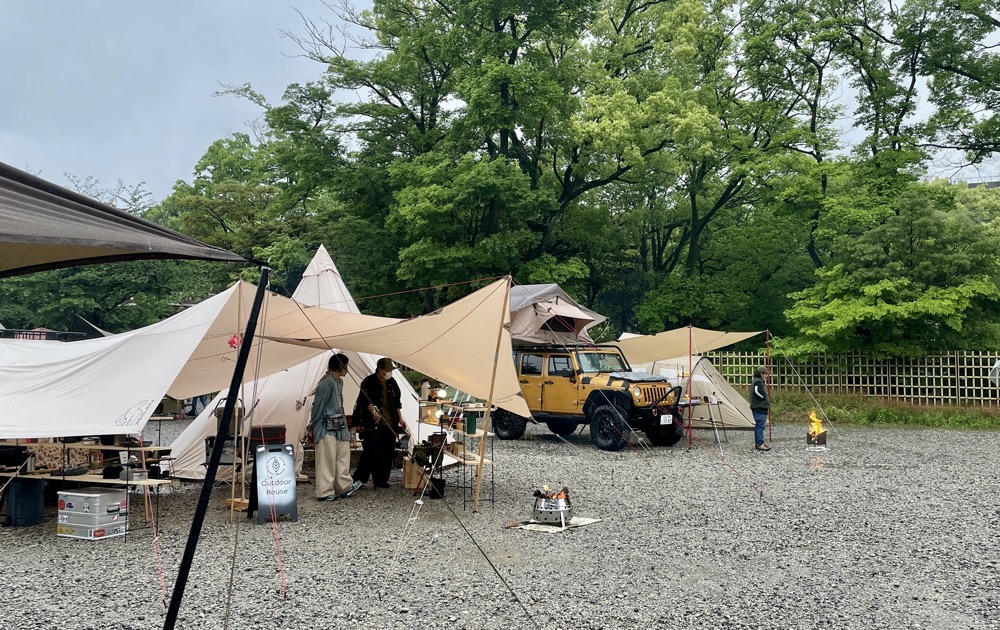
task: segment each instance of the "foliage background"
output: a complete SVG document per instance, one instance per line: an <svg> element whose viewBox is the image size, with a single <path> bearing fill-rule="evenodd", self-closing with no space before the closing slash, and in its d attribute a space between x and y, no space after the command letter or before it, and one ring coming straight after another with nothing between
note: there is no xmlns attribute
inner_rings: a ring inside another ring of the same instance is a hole
<svg viewBox="0 0 1000 630"><path fill-rule="evenodd" d="M317 63L315 82L289 85L280 103L269 103L249 85L229 87L228 94L258 104L262 114L250 131L216 140L165 200L151 200L138 186L104 190L97 181L77 180L77 188L156 222L241 254L271 261L275 289L290 294L318 244L326 245L364 312L406 317L432 311L477 286L475 280L510 274L520 283L557 282L584 304L610 317L607 339L623 331L650 333L686 324L736 330L771 330L791 353L858 350L877 356L916 356L940 350L1000 349L997 248L1000 190L932 180L927 173L936 160L974 166L991 159L998 146L1000 61L992 48L999 22L997 0L942 5L925 0L897 4L824 1L603 0L378 0L362 12L346 2L329 2L330 15L305 17L296 43ZM52 272L0 281L0 322L9 327L73 329L80 317L114 333L151 323L223 289L242 271L222 264L147 262Z"/></svg>

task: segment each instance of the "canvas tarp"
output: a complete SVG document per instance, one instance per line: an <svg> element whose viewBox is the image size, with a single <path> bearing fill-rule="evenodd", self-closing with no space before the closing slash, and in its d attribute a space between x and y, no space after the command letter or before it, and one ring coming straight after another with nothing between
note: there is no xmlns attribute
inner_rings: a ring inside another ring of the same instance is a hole
<svg viewBox="0 0 1000 630"><path fill-rule="evenodd" d="M68 343L0 339L0 399L6 411L0 415L0 437L11 438L139 433L164 393L178 400L229 387L240 341L256 288L242 280L223 292L153 326L109 337ZM494 403L520 415L528 415L511 362L507 293L509 278L496 282L431 315L405 321L308 307L268 291L243 383L290 368L333 347L371 352L390 357L485 400L492 392Z"/></svg>
<svg viewBox="0 0 1000 630"><path fill-rule="evenodd" d="M511 335L515 341L528 343L569 345L584 343L589 344L594 343L587 331L591 328L605 321L606 317L579 305L557 284L514 285L510 291Z"/></svg>
<svg viewBox="0 0 1000 630"><path fill-rule="evenodd" d="M252 426L280 424L286 426L286 440L297 445L304 435L312 404L312 392L327 367L330 352L325 352L291 368L244 385L237 396L248 410L246 421L249 425L240 429L245 433L252 432ZM355 303L325 247L321 246L305 271L292 297L302 304L353 313L360 313ZM172 473L176 478L197 479L205 477L205 438L216 434L218 421L214 411L229 391L224 389L171 444ZM377 357L366 353L347 350L349 372L345 379L344 400L349 412L358 394L360 381L374 371ZM430 427L418 424L419 403L410 383L398 371L393 374L402 391L403 416L412 435L417 436L420 429L428 434Z"/></svg>
<svg viewBox="0 0 1000 630"><path fill-rule="evenodd" d="M82 195L0 162L0 278L55 268L122 260L147 259L193 259L238 262L246 262L242 256L203 243Z"/></svg>
<svg viewBox="0 0 1000 630"><path fill-rule="evenodd" d="M685 355L700 354L734 344L762 333L764 331L746 332L727 332L691 327L683 327L651 335L633 335L626 333L621 336L616 344L622 350L630 364L640 364L660 360L666 357L674 357Z"/></svg>
<svg viewBox="0 0 1000 630"><path fill-rule="evenodd" d="M284 334L281 341L322 349L333 347L362 350L392 358L420 372L480 399L491 400L493 404L526 418L530 413L519 386L512 359L512 340L508 329L510 322L509 295L510 277L495 282L469 295L428 315L367 330L350 330L340 326L338 321L314 321L310 329Z"/></svg>
<svg viewBox="0 0 1000 630"><path fill-rule="evenodd" d="M754 429L754 424L752 414L747 399L727 381L717 370L708 358L694 355L633 365L634 370L665 376L674 385L681 385L692 398L718 400L713 404L691 406L691 427L696 428L712 428L712 419L720 428L733 429ZM686 411L684 417L686 422L688 416Z"/></svg>

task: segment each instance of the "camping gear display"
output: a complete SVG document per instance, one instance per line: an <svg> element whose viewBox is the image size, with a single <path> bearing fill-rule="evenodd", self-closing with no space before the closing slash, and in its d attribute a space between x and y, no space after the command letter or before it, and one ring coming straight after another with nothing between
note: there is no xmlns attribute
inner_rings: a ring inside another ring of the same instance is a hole
<svg viewBox="0 0 1000 630"><path fill-rule="evenodd" d="M127 532L128 496L124 489L83 488L75 490L58 492L57 536L93 540L122 536Z"/></svg>
<svg viewBox="0 0 1000 630"><path fill-rule="evenodd" d="M255 448L255 463L252 478L253 484L256 489L256 501L251 500L248 510L248 519L256 509L258 514L257 523L261 524L270 519L273 513L275 519L280 515L288 515L292 521L297 521L296 480L294 465L293 447L289 444L273 445L261 445Z"/></svg>
<svg viewBox="0 0 1000 630"><path fill-rule="evenodd" d="M541 491L536 490L534 494L534 503L531 520L538 523L557 524L563 527L572 520L573 514L572 504L567 486L557 491L551 491L546 485Z"/></svg>

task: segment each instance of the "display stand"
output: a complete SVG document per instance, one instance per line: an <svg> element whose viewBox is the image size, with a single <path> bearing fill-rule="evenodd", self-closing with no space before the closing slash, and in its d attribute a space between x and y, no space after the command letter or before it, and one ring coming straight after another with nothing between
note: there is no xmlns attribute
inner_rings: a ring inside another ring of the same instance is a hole
<svg viewBox="0 0 1000 630"><path fill-rule="evenodd" d="M247 519L253 518L254 511L258 514L257 523L262 524L273 516L288 515L292 521L297 521L296 479L294 466L294 452L292 444L272 445L259 444L255 449L255 460L251 480L253 490L248 498Z"/></svg>

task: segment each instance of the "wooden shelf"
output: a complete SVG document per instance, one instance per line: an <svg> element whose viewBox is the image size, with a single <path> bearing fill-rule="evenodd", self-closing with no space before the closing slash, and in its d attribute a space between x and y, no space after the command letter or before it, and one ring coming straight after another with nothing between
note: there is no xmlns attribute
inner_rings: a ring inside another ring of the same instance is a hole
<svg viewBox="0 0 1000 630"><path fill-rule="evenodd" d="M53 480L79 482L89 484L151 487L170 484L171 479L147 479L126 481L119 479L106 479L99 475L88 474L67 476L49 474L51 472L35 471L30 473L22 473L0 472L0 477L32 479L33 480Z"/></svg>

